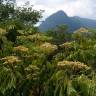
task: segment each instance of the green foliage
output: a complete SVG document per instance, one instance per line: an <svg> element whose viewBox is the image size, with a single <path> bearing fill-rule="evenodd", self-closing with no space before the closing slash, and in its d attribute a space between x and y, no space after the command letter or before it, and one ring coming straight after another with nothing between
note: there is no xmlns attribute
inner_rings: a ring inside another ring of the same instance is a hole
<svg viewBox="0 0 96 96"><path fill-rule="evenodd" d="M15 10L14 6L9 3L3 4L0 0L0 8L3 10L0 10L0 96L96 96L96 42L96 37L95 30L90 30L85 28L81 28L71 34L70 35L67 29L68 27L65 25L58 26L55 30L50 31L46 33L40 33L37 27L34 27L34 24L36 24L41 16L41 11L37 11L32 9L25 6L22 8L16 8Z"/></svg>
<svg viewBox="0 0 96 96"><path fill-rule="evenodd" d="M96 80L96 77L93 76L92 80L91 80L85 76L84 75L80 75L82 76L75 78L72 82L72 84L74 87L78 92L80 96L87 96L85 95L90 96L95 96L96 92L96 88L95 90L96 86L96 82L95 84Z"/></svg>
<svg viewBox="0 0 96 96"><path fill-rule="evenodd" d="M3 24L1 23L6 23L6 21L13 20L18 20L16 21L20 20L18 21L25 25L30 25L31 24L32 25L37 23L41 17L41 15L42 11L39 11L35 10L31 7L30 6L28 7L25 6L21 7L17 8L19 7L15 8L14 5L15 4L10 4L10 0L8 1L6 2L8 3L3 4L2 2L0 5L0 10L1 8L0 13L0 23Z"/></svg>
<svg viewBox="0 0 96 96"><path fill-rule="evenodd" d="M66 41L66 39L67 41L70 36L68 32L68 26L66 25L59 25L61 26L57 26L56 29L52 30L50 30L47 32L48 36L52 36L53 37L55 42L58 44L59 42L59 44ZM66 35L66 33L67 33L67 34Z"/></svg>
<svg viewBox="0 0 96 96"><path fill-rule="evenodd" d="M14 14L14 7L12 5L8 4L4 5L5 4L0 4L0 22L2 22L8 19L9 19L11 14ZM13 15L12 16L13 18Z"/></svg>
<svg viewBox="0 0 96 96"><path fill-rule="evenodd" d="M10 29L0 29L0 38L1 42L0 57L0 94L2 94L2 96L87 96L95 96L96 92L95 76L92 75L93 71L95 75L95 70L96 44L95 36L94 39L89 36L88 39L85 37L82 42L80 38L74 38L72 42L72 38L71 37L69 42L69 40L58 45L56 41L54 40L54 36L50 34L50 36L47 34L43 33L39 33L37 29L35 31L35 27L31 27L25 28L22 30L17 30L17 35L13 26L12 28L8 27L8 28ZM15 36L17 38L12 38ZM15 39L15 42L12 41ZM74 34L73 32L72 37ZM8 36L9 34L10 38ZM79 42L77 41L80 40Z"/></svg>

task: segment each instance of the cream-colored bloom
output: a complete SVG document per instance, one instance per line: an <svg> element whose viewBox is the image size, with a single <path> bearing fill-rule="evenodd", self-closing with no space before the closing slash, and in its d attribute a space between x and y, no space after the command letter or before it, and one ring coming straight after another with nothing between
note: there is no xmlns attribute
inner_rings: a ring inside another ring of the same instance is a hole
<svg viewBox="0 0 96 96"><path fill-rule="evenodd" d="M23 35L21 36L17 36L17 42L24 42L28 39L25 38L27 37Z"/></svg>
<svg viewBox="0 0 96 96"><path fill-rule="evenodd" d="M6 30L1 28L0 29L0 35L2 35L6 34Z"/></svg>
<svg viewBox="0 0 96 96"><path fill-rule="evenodd" d="M22 61L16 56L8 56L1 59L1 60L5 62L2 64L13 64L20 63Z"/></svg>
<svg viewBox="0 0 96 96"><path fill-rule="evenodd" d="M28 51L28 48L21 45L13 48L15 51L26 52Z"/></svg>
<svg viewBox="0 0 96 96"><path fill-rule="evenodd" d="M30 71L34 70L35 71L40 69L35 65L30 65L24 70Z"/></svg>
<svg viewBox="0 0 96 96"><path fill-rule="evenodd" d="M43 44L40 46L40 49L44 52L51 53L57 50L59 48L57 46L47 42Z"/></svg>
<svg viewBox="0 0 96 96"><path fill-rule="evenodd" d="M34 40L43 41L47 41L53 39L50 37L48 37L42 34L38 33L35 34L27 36L27 39L34 41Z"/></svg>
<svg viewBox="0 0 96 96"><path fill-rule="evenodd" d="M89 32L88 29L87 29L83 27L81 27L81 28L75 31L75 33L85 33Z"/></svg>
<svg viewBox="0 0 96 96"><path fill-rule="evenodd" d="M61 44L60 47L63 48L72 48L73 47L73 43L75 42L68 42Z"/></svg>
<svg viewBox="0 0 96 96"><path fill-rule="evenodd" d="M38 33L36 34L27 36L27 39L33 40L32 39L40 38L40 34Z"/></svg>
<svg viewBox="0 0 96 96"><path fill-rule="evenodd" d="M58 62L57 67L61 69L69 69L76 72L80 71L89 70L91 68L89 67L83 63L79 62L67 61L60 61L62 62Z"/></svg>

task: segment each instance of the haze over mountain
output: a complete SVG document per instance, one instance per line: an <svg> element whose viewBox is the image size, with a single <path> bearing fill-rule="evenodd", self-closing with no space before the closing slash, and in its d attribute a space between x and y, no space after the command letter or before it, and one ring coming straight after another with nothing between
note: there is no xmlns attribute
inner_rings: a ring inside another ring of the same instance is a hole
<svg viewBox="0 0 96 96"><path fill-rule="evenodd" d="M46 31L54 28L58 25L62 25L65 24L69 26L69 30L72 31L73 31L81 27L92 28L96 28L96 20L93 20L85 18L81 18L77 16L71 17L67 16L67 14L63 11L61 10L53 14L46 19L45 20L45 21L40 24L39 29L42 31Z"/></svg>

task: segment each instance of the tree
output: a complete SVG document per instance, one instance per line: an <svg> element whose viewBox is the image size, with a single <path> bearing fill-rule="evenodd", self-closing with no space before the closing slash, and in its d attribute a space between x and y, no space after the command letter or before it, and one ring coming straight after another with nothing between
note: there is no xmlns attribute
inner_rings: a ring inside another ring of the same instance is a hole
<svg viewBox="0 0 96 96"><path fill-rule="evenodd" d="M68 26L66 25L61 25L57 26L55 29L51 30L50 30L46 33L48 33L48 35L53 37L56 43L57 42L59 44L66 41L67 39L68 34L69 36L68 31Z"/></svg>
<svg viewBox="0 0 96 96"><path fill-rule="evenodd" d="M18 21L22 23L24 25L33 25L37 23L42 16L41 15L42 11L41 10L39 11L33 9L32 6L27 5L29 6L25 7L27 6L20 7L16 7L15 9L14 4L14 2L12 3L9 2L13 0L9 0L5 1L8 3L3 4L4 1L1 0L0 3L0 22L2 26L2 22L4 24L11 20Z"/></svg>
<svg viewBox="0 0 96 96"><path fill-rule="evenodd" d="M32 26L35 26L33 25L37 23L42 16L41 15L42 11L41 10L39 11L33 9L32 6L27 5L29 6L17 7L15 7L14 4L14 0L6 0L6 4L4 0L2 0L0 4L0 27L4 28L9 33L5 36L7 36L7 39L15 42L16 38L17 34L18 36L18 31L16 30L23 30L21 29L25 30L28 26L28 28L32 27L32 28L37 29Z"/></svg>

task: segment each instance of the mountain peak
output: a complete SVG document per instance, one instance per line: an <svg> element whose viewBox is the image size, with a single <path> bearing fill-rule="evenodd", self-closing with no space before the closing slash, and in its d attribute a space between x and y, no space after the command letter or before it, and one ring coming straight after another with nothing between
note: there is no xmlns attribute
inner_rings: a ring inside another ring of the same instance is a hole
<svg viewBox="0 0 96 96"><path fill-rule="evenodd" d="M95 20L85 19L87 18L82 18L77 16L71 17L67 16L67 15L64 11L60 10L58 11L47 18L46 17L45 21L40 24L39 29L44 32L44 31L48 31L48 30L56 28L56 26L60 25L64 25L64 24L68 25L69 29L70 33L71 32L78 29L82 27L91 28L96 28L96 21Z"/></svg>
<svg viewBox="0 0 96 96"><path fill-rule="evenodd" d="M66 18L67 16L67 14L62 10L60 10L55 13L53 14L57 15L56 14L65 16Z"/></svg>

